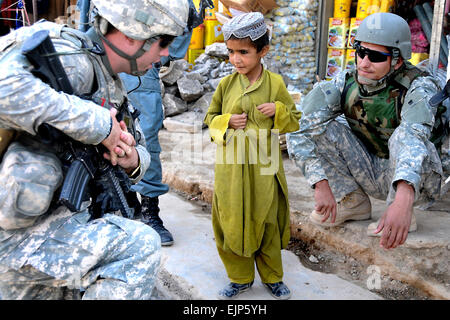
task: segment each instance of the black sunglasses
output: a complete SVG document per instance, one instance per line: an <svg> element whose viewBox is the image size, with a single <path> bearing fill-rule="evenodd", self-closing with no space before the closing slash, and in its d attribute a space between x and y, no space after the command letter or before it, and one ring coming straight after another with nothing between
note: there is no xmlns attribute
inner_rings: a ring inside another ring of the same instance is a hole
<svg viewBox="0 0 450 320"><path fill-rule="evenodd" d="M156 38L160 40L159 45L163 49L168 47L173 41L175 37L176 36L170 35L160 35L156 37Z"/></svg>
<svg viewBox="0 0 450 320"><path fill-rule="evenodd" d="M369 49L361 46L362 45L357 45L355 48L358 55L362 60L367 55L369 60L373 63L383 62L387 60L387 58L392 55L389 53L382 52Z"/></svg>

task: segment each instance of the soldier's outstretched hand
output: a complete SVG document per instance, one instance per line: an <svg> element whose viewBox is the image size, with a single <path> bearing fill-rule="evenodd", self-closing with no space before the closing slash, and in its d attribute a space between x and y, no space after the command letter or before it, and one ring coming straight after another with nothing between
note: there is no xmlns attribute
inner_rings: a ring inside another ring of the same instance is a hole
<svg viewBox="0 0 450 320"><path fill-rule="evenodd" d="M407 240L408 232L411 222L413 210L414 194L414 189L403 181L400 181L397 185L397 190L394 202L391 203L381 218L377 228L374 232L376 234L383 231L380 241L380 246L386 249L393 249L402 244Z"/></svg>

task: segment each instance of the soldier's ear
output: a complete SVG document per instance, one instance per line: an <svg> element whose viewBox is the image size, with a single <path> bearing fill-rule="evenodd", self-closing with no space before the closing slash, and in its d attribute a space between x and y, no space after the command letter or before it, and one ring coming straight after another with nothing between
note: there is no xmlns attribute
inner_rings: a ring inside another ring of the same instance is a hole
<svg viewBox="0 0 450 320"><path fill-rule="evenodd" d="M404 61L402 57L401 57L396 58L398 59L397 63L394 66L394 70L398 70L403 64Z"/></svg>

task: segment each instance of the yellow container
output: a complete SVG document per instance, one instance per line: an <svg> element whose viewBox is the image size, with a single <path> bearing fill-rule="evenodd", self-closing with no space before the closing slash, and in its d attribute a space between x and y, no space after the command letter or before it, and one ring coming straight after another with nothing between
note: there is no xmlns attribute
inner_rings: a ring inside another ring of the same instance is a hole
<svg viewBox="0 0 450 320"><path fill-rule="evenodd" d="M326 72L326 76L325 78L329 80L333 78L341 71L342 71L345 66L345 62L346 50L344 49L328 49L327 68Z"/></svg>
<svg viewBox="0 0 450 320"><path fill-rule="evenodd" d="M200 4L200 0L193 0L193 2L197 10L199 9Z"/></svg>
<svg viewBox="0 0 450 320"><path fill-rule="evenodd" d="M346 52L345 65L345 69L347 69L347 70L355 68L355 58L356 50L352 49L347 49Z"/></svg>
<svg viewBox="0 0 450 320"><path fill-rule="evenodd" d="M380 12L381 4L382 1L380 0L371 0L371 2L369 10L369 15L371 14Z"/></svg>
<svg viewBox="0 0 450 320"><path fill-rule="evenodd" d="M395 2L395 0L382 0L381 3L380 12L394 12Z"/></svg>
<svg viewBox="0 0 450 320"><path fill-rule="evenodd" d="M204 48L204 42L205 28L204 24L202 24L192 30L192 34L190 42L189 49L200 49Z"/></svg>
<svg viewBox="0 0 450 320"><path fill-rule="evenodd" d="M357 30L359 26L363 20L362 18L351 18L349 32L347 44L347 48L349 48L349 49L353 48L354 39L356 35Z"/></svg>
<svg viewBox="0 0 450 320"><path fill-rule="evenodd" d="M212 9L205 9L205 19L203 20L216 20L215 12L219 12L219 0L213 0L214 8Z"/></svg>
<svg viewBox="0 0 450 320"><path fill-rule="evenodd" d="M205 28L205 32L204 45L207 46L212 44L216 42L224 42L224 39L222 29L222 24L221 24L216 20L206 20L205 22L204 20Z"/></svg>
<svg viewBox="0 0 450 320"><path fill-rule="evenodd" d="M205 52L205 49L188 49L187 56L188 54L188 62L193 65L195 65L195 61L201 54Z"/></svg>
<svg viewBox="0 0 450 320"><path fill-rule="evenodd" d="M357 5L357 10L356 17L359 18L364 18L368 16L369 15L369 11L371 4L371 0L358 0Z"/></svg>
<svg viewBox="0 0 450 320"><path fill-rule="evenodd" d="M420 62L424 60L429 58L429 54L427 53L418 53L412 52L411 55L411 59L409 60L408 61L414 65L416 65Z"/></svg>
<svg viewBox="0 0 450 320"><path fill-rule="evenodd" d="M336 18L332 17L334 18L329 18L329 26L328 37L327 48L340 48L344 49L347 45L347 39L349 28L350 22L350 18Z"/></svg>
<svg viewBox="0 0 450 320"><path fill-rule="evenodd" d="M334 15L332 15L336 18L345 18L350 17L350 10L352 1L350 0L334 0Z"/></svg>
<svg viewBox="0 0 450 320"><path fill-rule="evenodd" d="M222 6L222 13L223 13L229 16L230 17L232 17L232 15L230 11L224 6Z"/></svg>

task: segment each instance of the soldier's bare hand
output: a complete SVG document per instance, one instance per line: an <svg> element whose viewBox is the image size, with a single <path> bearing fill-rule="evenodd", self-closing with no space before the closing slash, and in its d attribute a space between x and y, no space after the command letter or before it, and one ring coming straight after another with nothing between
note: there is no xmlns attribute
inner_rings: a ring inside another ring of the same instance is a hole
<svg viewBox="0 0 450 320"><path fill-rule="evenodd" d="M117 157L117 164L123 168L128 172L134 170L139 164L139 156L135 147L136 143L134 138L127 130L125 122L121 120L120 127L122 131L120 135L120 140L118 144L114 149L114 153ZM105 159L111 160L112 157L106 153L104 155Z"/></svg>
<svg viewBox="0 0 450 320"><path fill-rule="evenodd" d="M377 228L374 232L376 234L383 231L380 241L380 246L386 249L392 249L404 243L407 238L412 217L414 197L414 188L402 181L397 184L397 190L394 202L389 206L381 218Z"/></svg>
<svg viewBox="0 0 450 320"><path fill-rule="evenodd" d="M120 136L122 132L122 130L119 123L116 118L117 111L114 107L110 109L110 115L112 119L112 126L111 131L107 138L105 138L102 142L102 144L106 147L109 152L109 159L113 165L117 165L117 163L118 155L115 153L114 148L118 146L121 140L120 141Z"/></svg>
<svg viewBox="0 0 450 320"><path fill-rule="evenodd" d="M334 223L336 218L337 208L337 204L333 193L329 185L327 180L321 180L315 184L315 194L314 192L315 200L315 210L317 214L323 215L322 223L328 220L331 215L331 222Z"/></svg>

